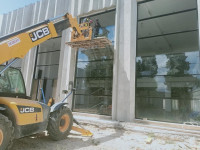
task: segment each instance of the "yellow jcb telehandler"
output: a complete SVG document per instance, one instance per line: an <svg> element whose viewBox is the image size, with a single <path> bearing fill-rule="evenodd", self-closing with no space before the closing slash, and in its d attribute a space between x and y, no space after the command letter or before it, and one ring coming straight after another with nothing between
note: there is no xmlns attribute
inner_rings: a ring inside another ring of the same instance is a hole
<svg viewBox="0 0 200 150"><path fill-rule="evenodd" d="M58 36L59 33L65 29L71 27L72 29L71 41L78 41L91 40L92 34L92 30L90 26L86 27L81 27L77 22L77 20L68 13L62 16L47 20L38 24L28 27L24 29L5 36L0 38L0 65L8 61L9 60L13 60L7 65L1 65L0 68L0 150L9 149L12 145L12 140L37 133L47 130L50 137L54 140L60 140L66 138L69 133L71 129L72 129L83 134L81 135L92 136L91 132L83 128L73 127L73 121L79 125L79 123L74 119L71 111L66 105L65 99L58 103L52 105L51 101L47 104L32 100L26 95L26 91L24 81L21 72L17 69L10 66L18 59L24 57L31 48L38 45L47 40ZM82 30L87 30L89 34L85 37Z"/></svg>

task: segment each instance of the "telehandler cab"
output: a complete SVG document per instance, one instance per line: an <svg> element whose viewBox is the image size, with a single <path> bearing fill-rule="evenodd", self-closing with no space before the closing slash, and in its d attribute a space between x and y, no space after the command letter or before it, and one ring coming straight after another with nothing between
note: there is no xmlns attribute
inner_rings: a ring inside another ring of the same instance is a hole
<svg viewBox="0 0 200 150"><path fill-rule="evenodd" d="M21 72L17 69L10 66L19 58L23 58L30 49L38 45L47 40L52 38L57 37L60 32L70 27L73 29L71 33L71 42L78 41L91 40L92 34L92 30L90 26L84 27L79 26L76 19L67 13L65 15L48 20L0 38L0 65L12 59L11 63L5 66L3 65L0 66L0 150L9 149L12 145L12 140L37 133L47 130L50 137L54 140L60 140L66 138L69 133L71 129L81 133L86 136L92 136L92 133L80 126L81 128L76 127L72 127L73 121L79 125L79 123L74 119L71 111L66 105L65 99L58 103L52 104L50 99L47 105L37 101L31 100L27 97L26 92L24 81ZM86 37L82 34L82 30L88 30L89 35Z"/></svg>

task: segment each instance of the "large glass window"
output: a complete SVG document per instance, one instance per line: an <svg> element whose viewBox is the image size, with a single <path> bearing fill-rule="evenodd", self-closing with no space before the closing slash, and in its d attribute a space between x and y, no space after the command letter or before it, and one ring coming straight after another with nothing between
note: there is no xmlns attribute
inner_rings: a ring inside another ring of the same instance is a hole
<svg viewBox="0 0 200 150"><path fill-rule="evenodd" d="M61 37L59 37L57 38L51 39L39 45L37 54L35 70L32 94L32 98L35 99L41 100L42 102L43 98L40 90L41 88L43 89L46 101L46 104L50 97L55 97L56 89L57 85L58 71L59 65L60 51L61 41Z"/></svg>
<svg viewBox="0 0 200 150"><path fill-rule="evenodd" d="M197 4L196 0L156 0L138 4L138 29L137 42L136 75L136 118L146 118L150 120L154 120L179 123L196 122L200 121L200 55L198 41L198 32Z"/></svg>
<svg viewBox="0 0 200 150"><path fill-rule="evenodd" d="M76 91L74 95L74 111L99 114L104 115L111 115L112 105L112 90L113 68L113 46L109 46L105 48L87 49L79 49L77 56L77 60L76 75L75 83ZM115 25L114 27L115 19L115 11L110 12L101 14L100 15L90 16L90 19L93 20L99 19L101 26L99 33L100 38L102 36L107 37L114 44L114 35Z"/></svg>

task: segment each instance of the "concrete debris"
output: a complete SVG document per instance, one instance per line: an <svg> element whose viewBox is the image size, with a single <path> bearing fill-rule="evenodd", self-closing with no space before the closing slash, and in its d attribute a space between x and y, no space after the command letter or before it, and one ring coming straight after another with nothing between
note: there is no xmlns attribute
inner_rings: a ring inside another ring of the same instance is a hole
<svg viewBox="0 0 200 150"><path fill-rule="evenodd" d="M131 150L129 149L137 150L135 149L142 150L161 150L159 149L168 150L179 149L188 150L192 149L196 150L200 149L200 142L199 144L200 137L194 137L187 135L178 135L168 133L168 134L156 131L156 130L152 131L152 129L145 128L146 132L138 130L139 131L132 131L121 128L110 127L108 128L102 127L102 124L96 125L87 124L83 126L89 130L95 135L92 137L82 137L78 134L71 133L65 140L59 141L53 141L45 134L40 134L33 136L26 137L16 140L13 146L13 150L22 150L26 149L31 150L64 150L68 149L79 150L113 150L111 149L118 150Z"/></svg>
<svg viewBox="0 0 200 150"><path fill-rule="evenodd" d="M151 144L153 140L151 139L153 138L149 137L146 139L146 144Z"/></svg>

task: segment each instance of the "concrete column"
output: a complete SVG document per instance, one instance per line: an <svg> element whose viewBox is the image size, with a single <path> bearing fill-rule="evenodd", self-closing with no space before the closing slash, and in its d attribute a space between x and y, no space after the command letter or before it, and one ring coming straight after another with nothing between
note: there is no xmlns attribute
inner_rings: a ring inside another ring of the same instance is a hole
<svg viewBox="0 0 200 150"><path fill-rule="evenodd" d="M75 70L76 58L76 50L72 48L65 44L68 41L70 41L70 29L66 29L68 30L63 31L62 35L61 46L60 56L59 65L58 78L56 94L56 101L59 101L64 99L66 95L61 92L64 90L68 90L70 81L74 81ZM72 97L71 95L68 99L69 106L71 109L72 103Z"/></svg>
<svg viewBox="0 0 200 150"><path fill-rule="evenodd" d="M116 35L115 39L114 56L114 66L113 83L112 112L112 118L113 120L124 121L132 121L135 117L135 72L136 60L135 62L136 54L136 44L137 22L137 1L135 0L117 0L116 19L116 32L115 30Z"/></svg>

